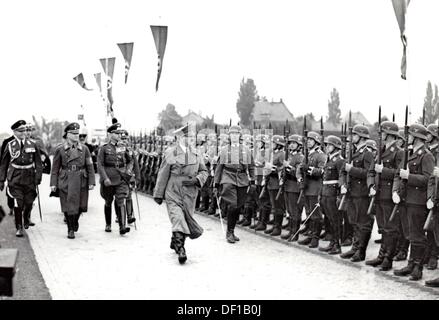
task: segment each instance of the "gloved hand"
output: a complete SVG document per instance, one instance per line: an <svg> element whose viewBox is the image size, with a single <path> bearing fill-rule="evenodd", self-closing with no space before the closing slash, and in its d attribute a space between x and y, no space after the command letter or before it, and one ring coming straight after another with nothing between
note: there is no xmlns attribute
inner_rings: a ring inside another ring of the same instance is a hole
<svg viewBox="0 0 439 320"><path fill-rule="evenodd" d="M111 180L107 178L107 179L104 180L104 184L106 187L111 186Z"/></svg>
<svg viewBox="0 0 439 320"><path fill-rule="evenodd" d="M352 170L353 165L349 163L346 163L345 166L345 170L346 172L350 172L351 168Z"/></svg>
<svg viewBox="0 0 439 320"><path fill-rule="evenodd" d="M429 208L429 210L432 209L434 207L434 203L431 198L429 198L426 204L428 210Z"/></svg>
<svg viewBox="0 0 439 320"><path fill-rule="evenodd" d="M340 189L340 193L343 195L347 193L347 187L344 185L342 185Z"/></svg>
<svg viewBox="0 0 439 320"><path fill-rule="evenodd" d="M369 196L371 197L376 195L376 190L374 186L371 186L369 192Z"/></svg>
<svg viewBox="0 0 439 320"><path fill-rule="evenodd" d="M409 170L407 169L408 170L404 169L400 169L400 178L403 179L407 180L409 176Z"/></svg>
<svg viewBox="0 0 439 320"><path fill-rule="evenodd" d="M382 173L383 169L383 165L381 164L375 164L375 168L374 169L376 173Z"/></svg>
<svg viewBox="0 0 439 320"><path fill-rule="evenodd" d="M307 174L307 175L311 176L312 174L312 170L313 172L314 168L313 166L309 166L306 172Z"/></svg>
<svg viewBox="0 0 439 320"><path fill-rule="evenodd" d="M393 191L392 198L392 199L395 204L399 204L400 202L400 197L396 191L394 193Z"/></svg>
<svg viewBox="0 0 439 320"><path fill-rule="evenodd" d="M201 187L201 186L198 179L194 177L189 178L188 180L184 180L182 183L183 186L196 186Z"/></svg>
<svg viewBox="0 0 439 320"><path fill-rule="evenodd" d="M163 201L163 199L161 198L154 198L154 201L159 205L161 205Z"/></svg>
<svg viewBox="0 0 439 320"><path fill-rule="evenodd" d="M0 191L3 191L4 187L4 182L0 182Z"/></svg>

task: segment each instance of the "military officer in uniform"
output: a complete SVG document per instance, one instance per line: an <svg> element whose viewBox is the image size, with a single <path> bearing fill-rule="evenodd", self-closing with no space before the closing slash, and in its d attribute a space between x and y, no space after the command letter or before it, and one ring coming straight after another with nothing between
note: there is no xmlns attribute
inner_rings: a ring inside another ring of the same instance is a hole
<svg viewBox="0 0 439 320"><path fill-rule="evenodd" d="M133 208L132 193L135 188L139 185L140 177L140 170L139 165L137 159L137 152L130 146L129 139L129 135L127 130L121 130L121 139L118 145L122 147L125 147L132 161L129 161L129 164L127 165L126 172L129 177L129 190L126 202L127 221L129 225L133 223L137 220L134 216Z"/></svg>
<svg viewBox="0 0 439 320"><path fill-rule="evenodd" d="M337 201L337 197L339 197L339 190L340 180L342 176L342 169L345 162L341 155L341 151L342 143L340 138L329 134L324 140L326 153L328 158L323 170L323 183L320 195L320 202L323 211L329 220L331 235L331 239L329 244L327 247L319 248L319 250L332 254L341 254L341 246L340 246L342 226L341 215L338 210Z"/></svg>
<svg viewBox="0 0 439 320"><path fill-rule="evenodd" d="M297 242L302 245L307 245L311 248L317 248L319 243L320 235L322 229L323 219L320 209L315 207L318 205L318 198L322 185L323 168L326 162L327 157L320 148L321 137L317 132L309 131L307 138L307 148L309 149L308 164L305 164L304 160L299 166L299 170L296 171L296 175L300 188L304 190L306 215L309 216L315 208L315 213L309 218L310 232L309 236Z"/></svg>
<svg viewBox="0 0 439 320"><path fill-rule="evenodd" d="M0 154L0 162L2 158L7 145L9 142L15 139L15 137L16 136L12 135L11 136L3 140L1 147ZM14 215L14 200L12 197L11 198L7 192L6 191L7 201L7 205L10 210L9 213L9 215Z"/></svg>
<svg viewBox="0 0 439 320"><path fill-rule="evenodd" d="M268 192L263 192L261 196L262 189L265 187L261 184L266 181L264 171L265 163L269 161L271 146L269 146L270 142L270 137L266 134L258 134L255 139L254 160L255 170L254 168L258 211L259 211L258 222L254 229L257 231L265 231L267 227L267 223L270 215L271 209L271 205L269 196Z"/></svg>
<svg viewBox="0 0 439 320"><path fill-rule="evenodd" d="M186 237L194 238L200 236L201 232L194 233L194 228L200 229L193 218L195 207L196 196L200 189L206 181L208 174L201 155L197 154L195 149L190 140L189 134L191 134L187 125L173 132L178 136L177 145L173 146L166 150L158 175L157 183L153 195L155 201L160 205L165 201L170 221L172 225L172 235L170 248L175 250L178 256L179 263L183 264L187 259L186 251L184 246Z"/></svg>
<svg viewBox="0 0 439 320"><path fill-rule="evenodd" d="M119 233L123 235L130 231L130 227L126 227L126 209L125 202L128 196L129 190L129 177L126 173L127 166L131 165L132 159L127 148L118 145L120 138L120 123L115 123L107 129L109 136L109 142L103 145L100 149L98 155L98 170L100 177L100 185L101 183L100 193L105 202L104 208L106 225L105 232L111 232L111 205L114 199L116 203L116 213L119 225Z"/></svg>
<svg viewBox="0 0 439 320"><path fill-rule="evenodd" d="M2 155L0 166L0 189L2 192L6 179L8 183L6 192L10 197L14 199L14 209L16 229L16 237L23 237L23 225L26 230L29 226L29 218L33 203L37 195L36 187L41 183L42 173L42 166L41 157L39 149L34 141L30 139L26 139L26 122L23 120L19 120L11 126L14 134L14 139L8 142Z"/></svg>
<svg viewBox="0 0 439 320"><path fill-rule="evenodd" d="M375 212L378 229L382 230L382 241L377 258L366 261L366 264L374 267L380 266L380 270L387 271L391 269L394 256L396 255L397 244L399 236L399 230L400 220L398 215L393 220L389 221L393 208L392 195L392 188L394 177L403 158L403 151L397 146L398 128L395 122L385 121L381 123L382 140L384 144L381 157L381 164L376 161L372 162L369 173L368 182L370 196L376 196L376 212ZM376 193L379 186L379 194Z"/></svg>
<svg viewBox="0 0 439 320"><path fill-rule="evenodd" d="M78 232L80 214L87 211L89 190L93 189L95 185L95 174L89 149L83 144L79 142L79 133L80 125L77 123L70 123L64 130L64 136L65 142L56 148L54 155L50 184L52 192L59 192L61 206L61 210L64 214L67 222L68 233L67 238L72 239L76 238L74 232Z"/></svg>
<svg viewBox="0 0 439 320"><path fill-rule="evenodd" d="M288 159L286 160L284 174L285 174L284 181L284 196L286 209L290 217L289 223L290 223L289 233L281 237L289 242L298 241L298 231L300 226L302 213L304 204L304 200L301 200L300 204L297 204L300 191L297 181L296 172L300 164L303 160L303 155L301 148L303 145L303 137L294 133L288 137L289 144L288 145Z"/></svg>
<svg viewBox="0 0 439 320"><path fill-rule="evenodd" d="M431 231L427 231L427 241L428 243L423 263L424 265L427 264L427 270L434 270L437 268L437 264L439 249L435 242L437 238L439 242L439 228L435 228ZM437 156L439 139L438 132L438 128L437 124L431 124L427 126L427 139L428 149L435 157ZM430 188L434 186L435 177L431 177L429 186ZM431 198L433 192L429 193L429 198Z"/></svg>
<svg viewBox="0 0 439 320"><path fill-rule="evenodd" d="M277 236L281 235L282 229L282 224L283 218L285 211L285 202L284 197L279 197L276 201L276 197L279 191L280 187L279 182L279 178L282 171L285 159L285 140L283 136L277 135L272 136L273 150L273 156L271 160L265 164L265 169L268 170L269 174L266 187L269 195L271 206L271 210L273 214L274 220L273 227L263 232L272 236Z"/></svg>
<svg viewBox="0 0 439 320"><path fill-rule="evenodd" d="M252 184L247 190L246 198L243 210L243 220L239 223L244 227L251 226L251 221L255 214L257 207L257 189L255 184ZM247 148L253 153L253 136L248 133L242 135L242 141L243 145Z"/></svg>
<svg viewBox="0 0 439 320"><path fill-rule="evenodd" d="M409 154L407 169L403 168L401 163L399 172L398 170L393 184L393 202L397 203L401 202L401 195L405 195L406 210L408 219L410 248L410 256L407 266L401 269L395 270L394 274L398 276L405 276L410 275L410 280L420 280L422 277L423 266L422 264L427 246L427 238L423 229L428 212L426 205L427 201L427 189L428 181L433 172L434 166L434 157L425 145L427 138L427 129L420 124L414 124L409 127L409 135L407 143L412 146L412 151L410 156ZM404 181L405 192L401 192L401 181Z"/></svg>
<svg viewBox="0 0 439 320"><path fill-rule="evenodd" d="M221 199L221 204L227 209L227 231L226 238L229 243L234 243L239 240L234 231L239 213L244 204L247 191L249 185L254 184L254 165L251 151L240 144L241 126L231 126L229 129L230 141L230 145L221 149L219 155L218 164L215 171L214 181L215 189L221 188L219 192ZM216 194L218 191L214 191Z"/></svg>
<svg viewBox="0 0 439 320"><path fill-rule="evenodd" d="M354 229L354 241L350 250L340 255L343 258L351 258L351 262L357 262L365 260L366 251L371 235L373 224L373 217L368 216L367 212L369 204L369 191L367 185L367 176L371 165L373 161L373 154L367 149L366 140L370 138L368 128L363 125L355 125L352 130L353 134L353 154L351 163L345 163L344 171L350 176L350 186L345 186L345 182L341 187L341 195L347 193L349 187L349 197L347 214Z"/></svg>

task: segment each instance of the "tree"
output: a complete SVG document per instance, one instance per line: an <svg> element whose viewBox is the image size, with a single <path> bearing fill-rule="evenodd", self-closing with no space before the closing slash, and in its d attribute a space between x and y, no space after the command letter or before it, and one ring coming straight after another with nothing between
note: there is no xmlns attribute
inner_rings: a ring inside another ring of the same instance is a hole
<svg viewBox="0 0 439 320"><path fill-rule="evenodd" d="M423 113L425 109L425 125L427 125L436 122L439 115L438 104L439 100L438 93L438 88L435 84L435 88L434 97L433 94L432 84L429 80L427 84L426 95L424 99L423 111ZM422 116L418 119L418 123L422 123Z"/></svg>
<svg viewBox="0 0 439 320"><path fill-rule="evenodd" d="M182 126L182 116L180 116L176 110L174 105L169 103L168 103L165 109L166 110L161 111L158 116L160 122L159 125L161 127L166 131Z"/></svg>
<svg viewBox="0 0 439 320"><path fill-rule="evenodd" d="M257 93L256 87L252 79L248 79L245 82L243 77L240 86L239 97L236 104L237 112L240 118L240 124L244 126L249 126L252 121L252 115L255 103L257 99L258 94Z"/></svg>
<svg viewBox="0 0 439 320"><path fill-rule="evenodd" d="M328 112L327 121L330 122L336 126L340 124L341 122L341 111L339 106L340 106L339 92L334 88L333 88L330 99L328 102Z"/></svg>

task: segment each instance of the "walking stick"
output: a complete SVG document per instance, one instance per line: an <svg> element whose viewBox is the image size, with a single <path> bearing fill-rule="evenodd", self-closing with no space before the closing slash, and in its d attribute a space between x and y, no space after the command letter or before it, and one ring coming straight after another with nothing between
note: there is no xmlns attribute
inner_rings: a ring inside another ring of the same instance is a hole
<svg viewBox="0 0 439 320"><path fill-rule="evenodd" d="M137 189L135 186L134 190L136 199L137 209L138 209L139 221L141 220L140 215L139 203L138 200Z"/></svg>
<svg viewBox="0 0 439 320"><path fill-rule="evenodd" d="M312 215L320 205L321 204L317 203L316 204L313 210L312 211L305 220L300 226L296 233L293 235L292 239L294 239L297 235L302 229L302 228L306 223Z"/></svg>
<svg viewBox="0 0 439 320"><path fill-rule="evenodd" d="M38 204L40 219L42 223L42 214L40 200L40 195L38 185L36 186L37 196Z"/></svg>
<svg viewBox="0 0 439 320"><path fill-rule="evenodd" d="M220 215L220 221L223 234L225 235L223 222L221 209L220 204L220 200L217 195L215 197L217 202L217 206L218 206L220 212L219 217Z"/></svg>

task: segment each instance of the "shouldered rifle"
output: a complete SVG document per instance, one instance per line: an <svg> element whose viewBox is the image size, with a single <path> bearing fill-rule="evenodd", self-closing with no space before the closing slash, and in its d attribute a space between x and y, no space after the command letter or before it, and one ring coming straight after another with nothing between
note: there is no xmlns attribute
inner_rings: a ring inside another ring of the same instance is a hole
<svg viewBox="0 0 439 320"><path fill-rule="evenodd" d="M259 196L259 199L262 199L266 191L267 186L271 172L270 172L266 174L265 173L262 182L262 189ZM274 147L272 142L270 140L270 156L269 161L272 161L274 156ZM271 123L269 123L269 129L271 129ZM265 151L267 150L267 146L265 144Z"/></svg>
<svg viewBox="0 0 439 320"><path fill-rule="evenodd" d="M352 161L353 147L353 141L352 143L353 137L353 131L351 115L351 111L349 111L349 117L348 122L349 130L349 142L348 140L349 145L349 149L347 153L347 163L351 163ZM350 180L350 176L345 170L345 182L347 190L348 191L344 194L343 194L340 202L338 210L341 211L346 211L346 201L347 193L349 192Z"/></svg>
<svg viewBox="0 0 439 320"><path fill-rule="evenodd" d="M306 116L304 116L303 131L303 144L304 160L304 164L307 168L309 159L308 155L307 138L308 131L306 127ZM297 202L299 205L301 201L303 196L304 190L306 186L306 175L303 169L302 170L302 185Z"/></svg>
<svg viewBox="0 0 439 320"><path fill-rule="evenodd" d="M378 143L377 162L378 164L382 164L382 140L381 119L381 106L379 106L378 125ZM381 174L380 173L376 173L376 177L378 177L374 180L377 182L376 187L376 194L371 197L367 213L367 215L373 215L373 208L375 203L376 197L380 190L380 178Z"/></svg>
<svg viewBox="0 0 439 320"><path fill-rule="evenodd" d="M437 207L439 195L438 188L438 184L439 180L438 177L435 177L434 192L434 199L432 199L434 203L434 206L430 210L423 228L426 231L432 231L434 226L434 219L436 218L437 214ZM438 167L439 165L439 145L437 148L436 146L435 162L435 166ZM439 124L439 118L438 120L438 126Z"/></svg>
<svg viewBox="0 0 439 320"><path fill-rule="evenodd" d="M347 140L346 131L346 123L343 123L341 127L341 138L342 144L341 155L345 160L346 158L346 144Z"/></svg>
<svg viewBox="0 0 439 320"><path fill-rule="evenodd" d="M279 185L280 187L277 194L275 199L278 200L279 198L282 194L284 192L285 186L284 186L286 178L286 168L284 165L283 167L280 174L279 181ZM286 120L286 125L284 128L284 138L286 143L285 150L285 160L288 160L288 146L289 148L288 137L286 131L286 127L287 125L288 127L288 120Z"/></svg>
<svg viewBox="0 0 439 320"><path fill-rule="evenodd" d="M403 164L403 168L407 170L408 162L408 128L409 130L408 121L408 106L406 106L405 119L404 134L405 142L404 147ZM400 178L399 188L398 192L400 193L400 201L406 200L405 199L406 193L405 180L404 180ZM399 207L399 203L395 204L390 217L389 222L393 220L397 212Z"/></svg>

